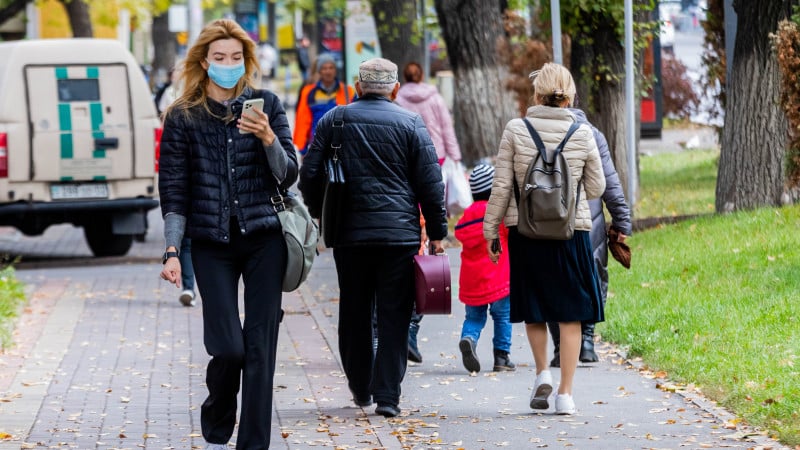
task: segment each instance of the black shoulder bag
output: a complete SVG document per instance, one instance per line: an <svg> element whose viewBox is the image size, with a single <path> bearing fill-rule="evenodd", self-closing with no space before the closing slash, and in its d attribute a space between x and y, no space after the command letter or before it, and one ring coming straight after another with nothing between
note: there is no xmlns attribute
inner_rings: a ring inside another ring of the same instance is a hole
<svg viewBox="0 0 800 450"><path fill-rule="evenodd" d="M320 224L325 245L330 248L335 246L337 240L344 196L346 187L344 173L339 155L342 150L342 137L344 122L344 112L345 108L340 106L335 108L333 113L332 138L325 160L325 168L327 177L324 191Z"/></svg>

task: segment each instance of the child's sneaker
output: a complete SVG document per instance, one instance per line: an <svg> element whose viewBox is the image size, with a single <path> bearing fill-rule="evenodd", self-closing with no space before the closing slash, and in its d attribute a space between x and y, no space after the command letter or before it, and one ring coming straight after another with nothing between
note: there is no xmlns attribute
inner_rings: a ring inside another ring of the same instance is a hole
<svg viewBox="0 0 800 450"><path fill-rule="evenodd" d="M552 383L552 377L549 370L544 370L537 375L530 401L530 407L533 409L545 410L549 408L548 399L553 390Z"/></svg>
<svg viewBox="0 0 800 450"><path fill-rule="evenodd" d="M470 337L463 337L459 343L459 348L462 354L462 362L465 368L471 373L476 373L480 371L480 363L475 352L475 342Z"/></svg>
<svg viewBox="0 0 800 450"><path fill-rule="evenodd" d="M502 350L494 349L494 364L493 369L495 372L506 371L515 371L515 364L510 360L509 353Z"/></svg>
<svg viewBox="0 0 800 450"><path fill-rule="evenodd" d="M576 410L575 404L571 394L560 394L556 396L555 404L556 410L556 414L561 415L571 415L575 414Z"/></svg>

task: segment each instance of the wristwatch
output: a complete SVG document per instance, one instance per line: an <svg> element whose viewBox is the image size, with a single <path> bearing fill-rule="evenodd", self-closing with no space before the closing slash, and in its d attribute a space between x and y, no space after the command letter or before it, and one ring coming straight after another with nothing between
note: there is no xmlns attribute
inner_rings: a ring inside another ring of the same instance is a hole
<svg viewBox="0 0 800 450"><path fill-rule="evenodd" d="M163 256L162 260L162 264L165 264L169 258L176 257L176 259L179 255L180 254L176 251L166 251Z"/></svg>

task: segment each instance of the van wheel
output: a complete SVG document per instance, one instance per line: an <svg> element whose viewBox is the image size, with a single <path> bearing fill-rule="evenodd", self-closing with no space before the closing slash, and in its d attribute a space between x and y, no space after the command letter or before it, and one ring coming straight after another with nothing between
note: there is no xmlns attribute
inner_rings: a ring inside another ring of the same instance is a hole
<svg viewBox="0 0 800 450"><path fill-rule="evenodd" d="M133 235L123 235L113 234L110 220L105 221L101 220L97 222L83 225L84 233L87 243L95 257L114 256L121 256L127 254L131 247L133 242Z"/></svg>

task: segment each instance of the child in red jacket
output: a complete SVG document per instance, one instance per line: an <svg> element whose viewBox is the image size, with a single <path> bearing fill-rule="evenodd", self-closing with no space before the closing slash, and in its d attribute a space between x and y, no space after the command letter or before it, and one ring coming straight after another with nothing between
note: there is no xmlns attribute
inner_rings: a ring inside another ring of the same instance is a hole
<svg viewBox="0 0 800 450"><path fill-rule="evenodd" d="M486 242L483 236L483 220L492 185L495 170L493 166L479 163L470 174L469 181L474 203L467 208L455 228L455 236L462 244L460 277L459 278L459 298L465 305L466 314L459 343L463 365L471 373L480 371L480 362L475 352L476 344L487 321L487 308L492 317L494 325L493 347L494 351L494 371L512 371L516 368L509 355L511 345L512 327L510 322L509 265L507 243L508 229L501 223L499 231L501 249L500 258L497 264L492 263L486 251Z"/></svg>

